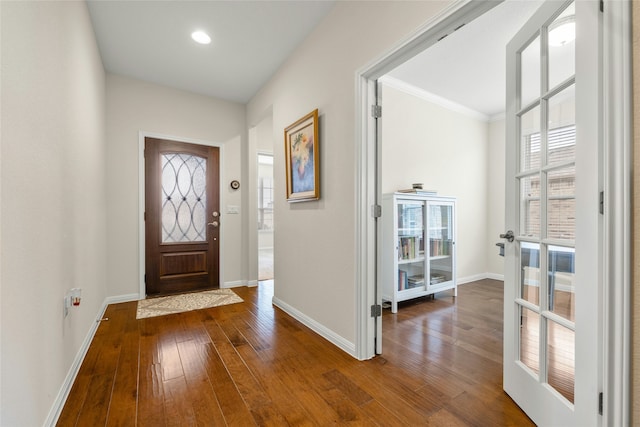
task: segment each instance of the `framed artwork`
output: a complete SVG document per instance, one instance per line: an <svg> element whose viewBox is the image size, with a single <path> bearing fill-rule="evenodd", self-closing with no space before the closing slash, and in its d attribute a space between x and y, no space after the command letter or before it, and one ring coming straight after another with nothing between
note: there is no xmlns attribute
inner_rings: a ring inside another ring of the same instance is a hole
<svg viewBox="0 0 640 427"><path fill-rule="evenodd" d="M319 183L319 149L318 126L318 110L316 109L286 128L284 132L286 168L286 181L287 201L292 202L315 200L320 198Z"/></svg>

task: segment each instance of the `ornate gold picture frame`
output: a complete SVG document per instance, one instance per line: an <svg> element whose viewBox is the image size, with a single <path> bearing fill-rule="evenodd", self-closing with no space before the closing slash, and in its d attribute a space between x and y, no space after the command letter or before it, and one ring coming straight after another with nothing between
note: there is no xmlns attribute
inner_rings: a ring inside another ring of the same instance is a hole
<svg viewBox="0 0 640 427"><path fill-rule="evenodd" d="M320 197L319 185L320 181L319 158L318 115L318 110L316 109L286 128L284 132L286 168L286 181L287 201L292 202L316 200Z"/></svg>

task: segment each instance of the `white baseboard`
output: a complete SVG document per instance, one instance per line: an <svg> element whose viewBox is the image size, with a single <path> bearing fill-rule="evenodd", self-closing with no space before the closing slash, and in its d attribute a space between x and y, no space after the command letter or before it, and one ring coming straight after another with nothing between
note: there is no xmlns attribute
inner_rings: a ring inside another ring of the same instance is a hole
<svg viewBox="0 0 640 427"><path fill-rule="evenodd" d="M108 304L113 304L125 302L137 301L141 299L139 295L140 294L126 294L124 295L108 297L105 300L105 304L104 308L106 311L106 306L110 305Z"/></svg>
<svg viewBox="0 0 640 427"><path fill-rule="evenodd" d="M487 278L486 273L480 273L482 274L477 274L469 276L461 277L457 278L457 285L461 285L480 280Z"/></svg>
<svg viewBox="0 0 640 427"><path fill-rule="evenodd" d="M353 357L357 359L355 348L355 344L347 340L326 327L274 296L272 299L272 304L281 309L286 313L294 318L327 340Z"/></svg>
<svg viewBox="0 0 640 427"><path fill-rule="evenodd" d="M107 299L103 303L98 315L92 325L81 345L72 363L47 417L43 425L52 427L55 426L61 413L77 375L99 325L100 321L104 316L108 304Z"/></svg>
<svg viewBox="0 0 640 427"><path fill-rule="evenodd" d="M81 345L68 372L43 426L55 426L61 413L80 368L101 321L104 317L105 312L108 305L112 304L139 300L139 293L108 297L105 298L97 316Z"/></svg>
<svg viewBox="0 0 640 427"><path fill-rule="evenodd" d="M221 288L230 288L247 286L248 287L257 287L260 281L256 280L237 280L239 281L234 281L226 282L221 285Z"/></svg>
<svg viewBox="0 0 640 427"><path fill-rule="evenodd" d="M247 281L245 280L237 280L239 281L235 281L225 282L219 287L224 289L228 288L232 288L237 287L247 286Z"/></svg>
<svg viewBox="0 0 640 427"><path fill-rule="evenodd" d="M486 273L486 278L494 280L503 281L504 281L504 276L503 274L491 273Z"/></svg>
<svg viewBox="0 0 640 427"><path fill-rule="evenodd" d="M460 278L457 279L457 285L461 285L481 280L486 279L500 280L503 281L504 279L503 275L492 273L482 273Z"/></svg>

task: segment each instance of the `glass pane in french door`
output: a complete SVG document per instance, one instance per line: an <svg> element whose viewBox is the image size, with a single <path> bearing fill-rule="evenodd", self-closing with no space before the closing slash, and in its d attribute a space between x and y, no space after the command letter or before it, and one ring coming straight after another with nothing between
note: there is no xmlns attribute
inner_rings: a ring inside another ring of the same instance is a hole
<svg viewBox="0 0 640 427"><path fill-rule="evenodd" d="M521 63L522 63L520 80L521 82L521 88L520 92L521 96L520 108L523 108L539 98L540 94L540 60L540 37L536 36L531 42L521 53Z"/></svg>
<svg viewBox="0 0 640 427"><path fill-rule="evenodd" d="M572 322L575 321L575 249L572 247L555 246L551 245L548 251L547 274L549 285L548 310Z"/></svg>
<svg viewBox="0 0 640 427"><path fill-rule="evenodd" d="M573 3L563 11L549 26L548 41L549 83L549 87L552 88L558 85L575 74L575 44L572 37L575 37L575 6Z"/></svg>
<svg viewBox="0 0 640 427"><path fill-rule="evenodd" d="M520 314L519 361L538 376L539 383L547 383L573 404L575 373L575 300L574 295L576 212L575 202L576 194L575 151L576 147L575 104L575 66L566 66L565 62L575 63L574 43L572 38L560 31L569 31L569 26L575 27L573 3L541 28L538 35L520 53L521 76L518 89L522 100L518 117L519 162L517 179L519 187L519 242L520 276L519 297L516 301ZM547 40L542 48L538 40ZM537 48L534 61L532 50Z"/></svg>
<svg viewBox="0 0 640 427"><path fill-rule="evenodd" d="M575 85L572 84L553 96L549 98L548 105L547 144L548 144L547 155L547 164L551 165L562 164L575 161L576 135L575 126Z"/></svg>
<svg viewBox="0 0 640 427"><path fill-rule="evenodd" d="M540 283L540 258L539 260L540 245L535 243L522 242L520 254L521 276L520 281L521 285L520 294L520 298L536 305L539 305Z"/></svg>
<svg viewBox="0 0 640 427"><path fill-rule="evenodd" d="M537 173L533 175L522 177L520 181L520 206L520 235L530 237L540 237L540 221L541 217L540 204L540 174Z"/></svg>
<svg viewBox="0 0 640 427"><path fill-rule="evenodd" d="M547 237L554 239L558 239L575 240L575 221L576 217L575 200L575 165L571 165L549 171L547 175Z"/></svg>
<svg viewBox="0 0 640 427"><path fill-rule="evenodd" d="M540 316L537 312L524 307L520 307L520 361L531 370L537 374L539 373L540 365L539 345L540 335Z"/></svg>
<svg viewBox="0 0 640 427"><path fill-rule="evenodd" d="M521 156L520 171L524 172L530 170L540 168L541 141L540 134L540 106L536 106L529 111L521 115L520 122L521 135L520 142L521 146L520 148Z"/></svg>
<svg viewBox="0 0 640 427"><path fill-rule="evenodd" d="M574 399L575 367L575 332L571 329L567 328L552 321L547 321L547 355L548 359L547 370L548 368L547 383L555 389L570 402L573 403Z"/></svg>

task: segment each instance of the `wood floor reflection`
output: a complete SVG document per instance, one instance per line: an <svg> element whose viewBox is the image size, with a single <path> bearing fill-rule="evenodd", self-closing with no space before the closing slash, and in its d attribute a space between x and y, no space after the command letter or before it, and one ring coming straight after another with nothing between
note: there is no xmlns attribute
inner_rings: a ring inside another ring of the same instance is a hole
<svg viewBox="0 0 640 427"><path fill-rule="evenodd" d="M368 361L357 361L271 305L272 287L268 282L256 288L236 288L244 303L142 320L135 320L135 303L112 304L105 313L109 320L101 324L89 349L58 423L62 426L197 426L301 425L318 426L339 424L394 426L419 425L448 426L525 426L533 424L502 390L502 282L487 280L460 286L457 299L445 292L433 299L425 298L402 304L397 314L384 313L383 355Z"/></svg>

